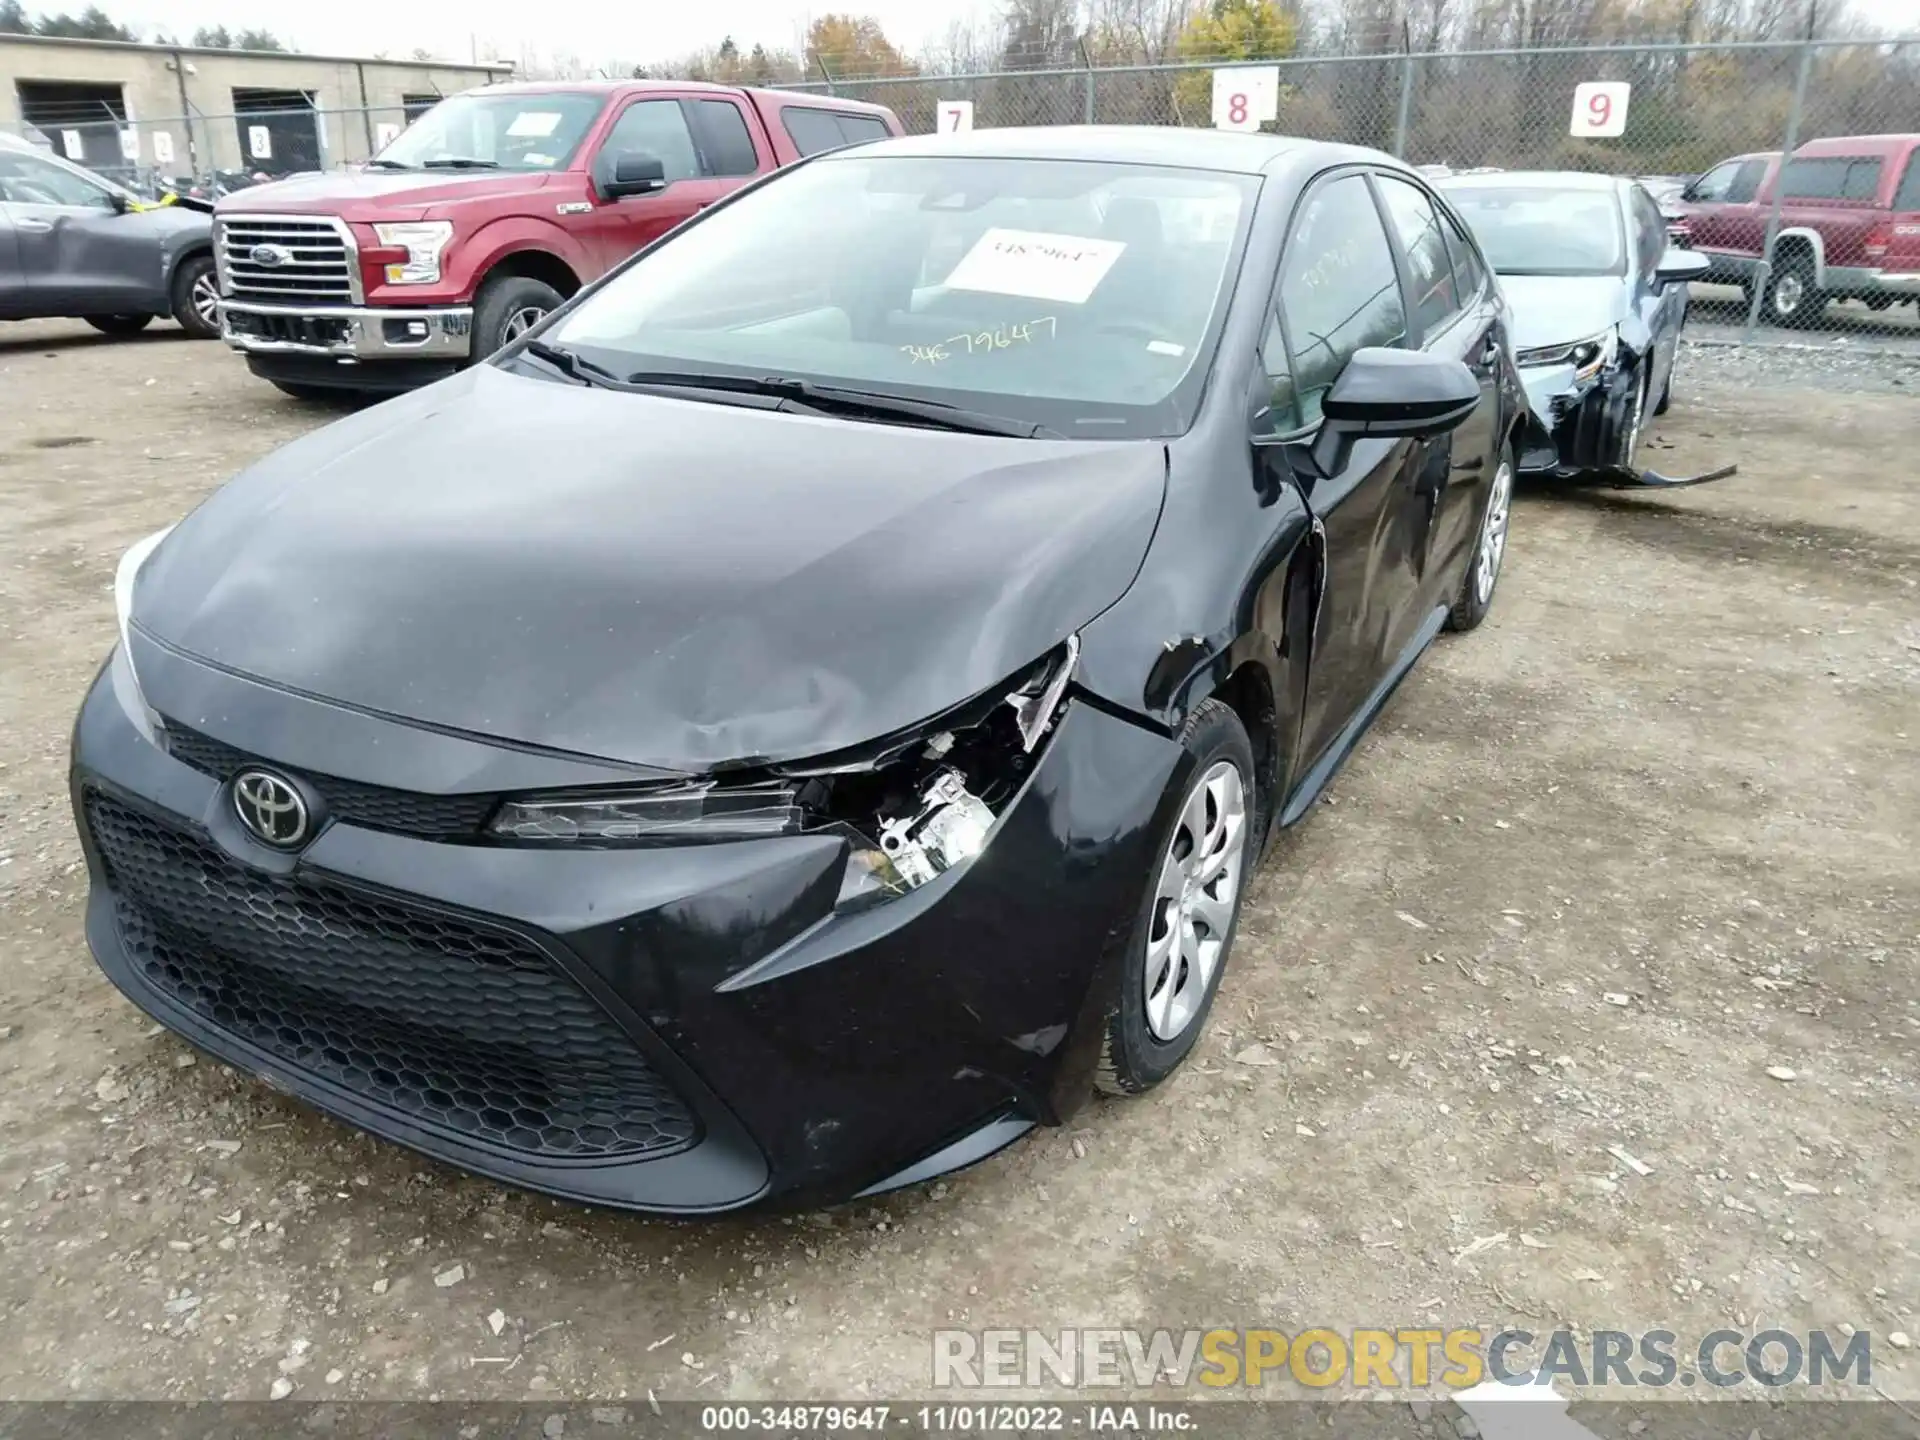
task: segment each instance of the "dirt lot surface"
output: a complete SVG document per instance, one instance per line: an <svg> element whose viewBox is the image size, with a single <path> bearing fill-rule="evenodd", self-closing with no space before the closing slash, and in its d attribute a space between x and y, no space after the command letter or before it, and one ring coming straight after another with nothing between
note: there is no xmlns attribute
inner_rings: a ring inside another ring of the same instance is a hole
<svg viewBox="0 0 1920 1440"><path fill-rule="evenodd" d="M159 333L129 344L54 324L0 329L0 1369L0 1397L263 1397L284 1377L301 1397L924 1396L934 1327L1453 1324L1743 1330L1871 1329L1878 1386L1920 1403L1920 1353L1878 1339L1920 1330L1920 762L1920 408L1910 387L1867 396L1741 384L1737 358L1703 359L1651 441L1675 472L1738 458L1738 479L1664 496L1522 495L1502 590L1487 627L1432 651L1309 823L1284 838L1259 874L1210 1031L1178 1080L1142 1101L1103 1103L950 1182L828 1214L683 1226L579 1210L465 1178L316 1116L158 1032L100 976L81 938L84 874L63 788L71 717L112 636L110 581L117 554L254 458L329 417L255 383L224 349Z"/></svg>

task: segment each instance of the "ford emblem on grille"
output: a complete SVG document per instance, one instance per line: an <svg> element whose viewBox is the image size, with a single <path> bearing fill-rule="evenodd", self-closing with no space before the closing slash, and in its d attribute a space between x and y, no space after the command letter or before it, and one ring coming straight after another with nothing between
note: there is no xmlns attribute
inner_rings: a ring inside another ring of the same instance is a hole
<svg viewBox="0 0 1920 1440"><path fill-rule="evenodd" d="M249 259L255 264L268 268L275 268L292 262L294 258L292 252L284 246L273 244L259 244L252 247L249 253Z"/></svg>
<svg viewBox="0 0 1920 1440"><path fill-rule="evenodd" d="M233 781L233 803L238 817L249 832L265 843L278 848L293 848L304 842L308 836L310 821L305 801L297 789L285 779L266 771L251 769L241 771Z"/></svg>

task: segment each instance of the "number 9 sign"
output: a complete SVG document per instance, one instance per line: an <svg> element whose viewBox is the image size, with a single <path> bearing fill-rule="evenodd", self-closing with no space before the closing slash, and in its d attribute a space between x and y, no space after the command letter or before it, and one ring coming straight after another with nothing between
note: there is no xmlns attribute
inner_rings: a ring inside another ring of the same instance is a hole
<svg viewBox="0 0 1920 1440"><path fill-rule="evenodd" d="M1623 136L1626 125L1630 88L1628 82L1585 82L1575 86L1570 132L1574 137L1605 138Z"/></svg>

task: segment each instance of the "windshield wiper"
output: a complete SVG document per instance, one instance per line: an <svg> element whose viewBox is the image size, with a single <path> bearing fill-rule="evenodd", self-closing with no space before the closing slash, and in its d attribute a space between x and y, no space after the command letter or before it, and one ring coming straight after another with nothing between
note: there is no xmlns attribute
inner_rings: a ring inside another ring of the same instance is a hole
<svg viewBox="0 0 1920 1440"><path fill-rule="evenodd" d="M521 352L530 354L572 378L598 388L631 389L621 377L574 352L537 339L525 342Z"/></svg>
<svg viewBox="0 0 1920 1440"><path fill-rule="evenodd" d="M416 167L395 160L380 158L374 158L365 162L367 168L377 168L397 170L410 170Z"/></svg>
<svg viewBox="0 0 1920 1440"><path fill-rule="evenodd" d="M501 168L497 161L473 157L442 157L421 162L424 168L477 169L496 169Z"/></svg>
<svg viewBox="0 0 1920 1440"><path fill-rule="evenodd" d="M806 380L777 376L753 377L701 372L643 371L623 377L631 385L672 389L695 388L779 398L794 408L834 414L908 420L932 427L961 432L1022 438L1059 438L1058 433L1033 423L931 401L871 390L819 385Z"/></svg>

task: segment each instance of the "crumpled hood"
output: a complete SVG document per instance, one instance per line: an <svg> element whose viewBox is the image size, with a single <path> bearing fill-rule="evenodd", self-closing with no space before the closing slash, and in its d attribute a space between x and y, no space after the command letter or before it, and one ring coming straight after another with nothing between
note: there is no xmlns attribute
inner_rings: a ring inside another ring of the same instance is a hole
<svg viewBox="0 0 1920 1440"><path fill-rule="evenodd" d="M1518 351L1589 338L1622 321L1628 310L1628 290L1624 277L1604 276L1551 277L1537 276L1501 276L1500 284L1511 305L1513 342Z"/></svg>
<svg viewBox="0 0 1920 1440"><path fill-rule="evenodd" d="M892 733L998 684L1108 607L1133 582L1157 522L1167 473L1161 444L1006 439L810 417L573 387L483 367L311 433L242 474L186 519L149 560L134 590L134 623L176 649L275 684L417 722L599 757L684 770L822 754Z"/></svg>

